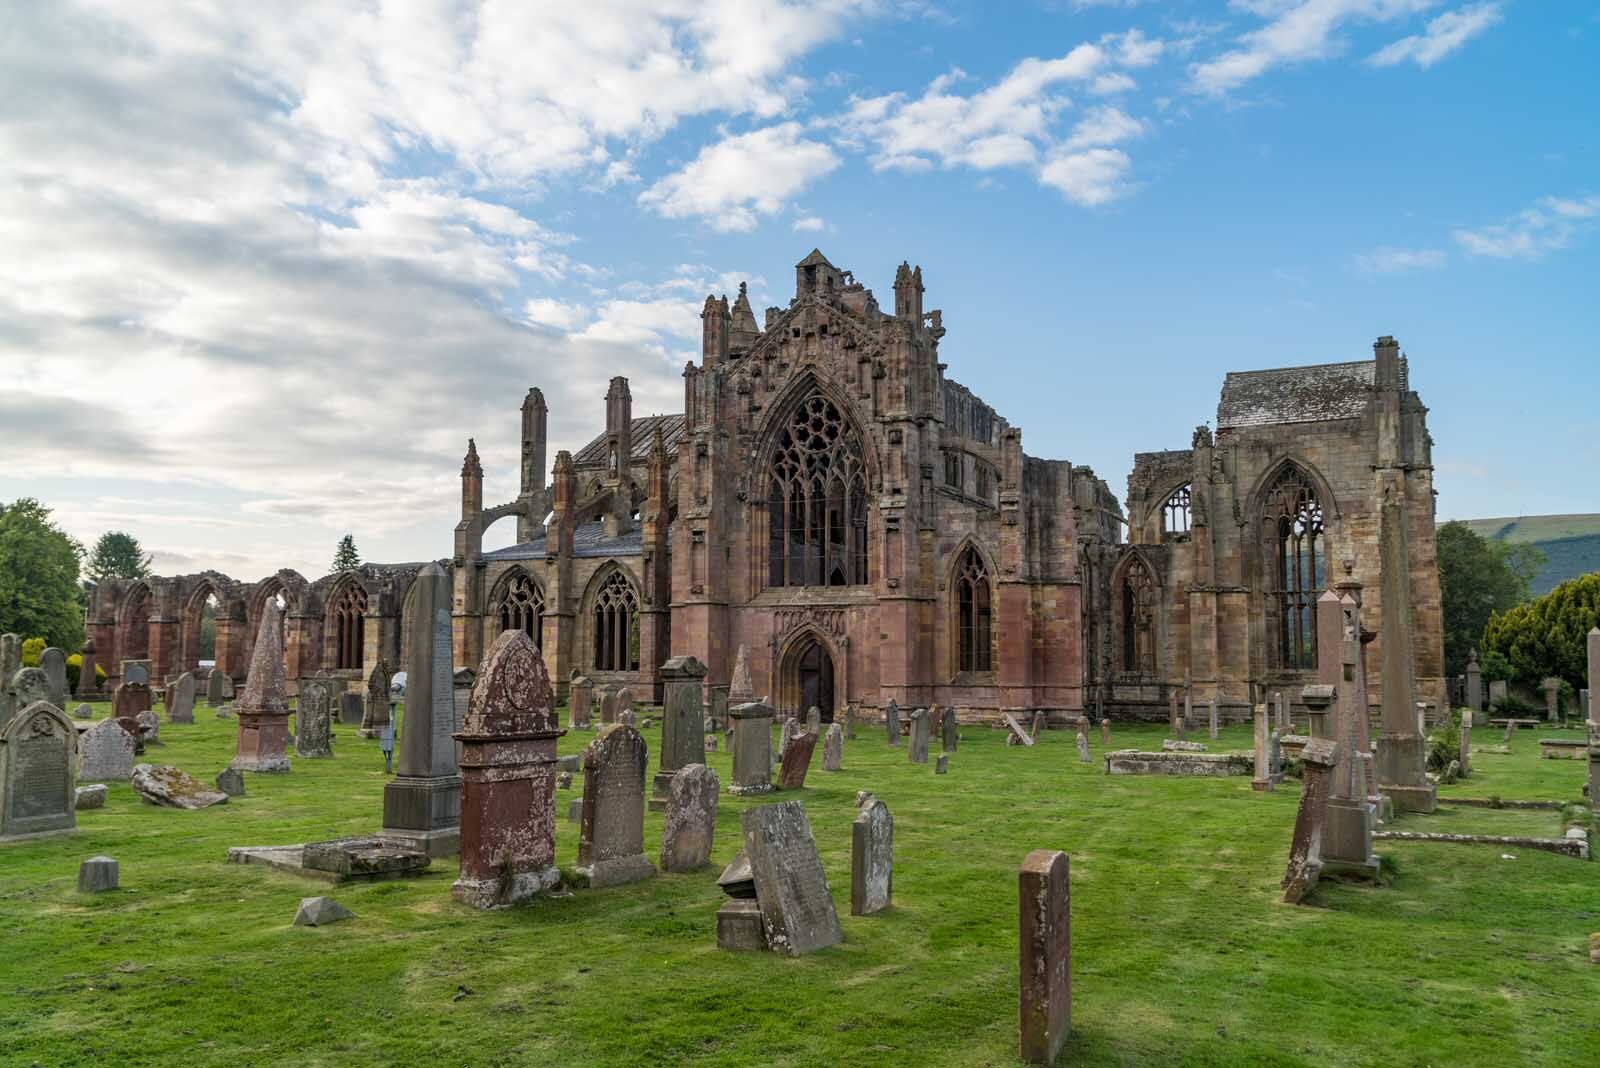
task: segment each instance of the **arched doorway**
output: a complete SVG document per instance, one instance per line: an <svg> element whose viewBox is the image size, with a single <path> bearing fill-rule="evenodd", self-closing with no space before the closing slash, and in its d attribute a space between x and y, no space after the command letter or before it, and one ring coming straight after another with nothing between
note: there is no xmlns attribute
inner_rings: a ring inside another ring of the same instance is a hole
<svg viewBox="0 0 1600 1068"><path fill-rule="evenodd" d="M808 635L791 648L784 660L784 668L780 684L781 703L785 710L803 717L813 705L820 710L822 723L833 723L836 697L836 666L832 655L824 643L814 635Z"/></svg>

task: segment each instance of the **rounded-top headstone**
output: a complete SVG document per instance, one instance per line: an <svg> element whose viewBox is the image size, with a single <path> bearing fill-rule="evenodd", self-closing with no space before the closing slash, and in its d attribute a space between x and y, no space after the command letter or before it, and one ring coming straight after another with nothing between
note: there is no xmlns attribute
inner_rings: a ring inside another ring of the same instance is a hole
<svg viewBox="0 0 1600 1068"><path fill-rule="evenodd" d="M525 632L515 629L505 631L496 639L475 680L461 732L469 736L493 736L555 730L557 726L553 690L544 661Z"/></svg>

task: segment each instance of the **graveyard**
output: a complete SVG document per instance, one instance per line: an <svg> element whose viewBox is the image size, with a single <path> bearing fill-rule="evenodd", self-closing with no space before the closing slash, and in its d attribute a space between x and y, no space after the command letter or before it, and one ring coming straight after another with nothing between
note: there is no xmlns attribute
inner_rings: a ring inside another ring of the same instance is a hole
<svg viewBox="0 0 1600 1068"><path fill-rule="evenodd" d="M453 900L454 856L409 879L329 886L264 867L225 863L230 846L315 841L374 832L387 776L378 742L336 723L330 759L294 759L290 774L247 774L245 795L196 811L151 806L114 780L103 808L77 813L77 833L7 844L0 865L0 1059L9 1064L294 1062L304 1064L807 1064L1012 1065L1017 1059L1017 867L1035 847L1070 854L1072 1023L1060 1064L1590 1064L1600 1050L1587 938L1600 916L1600 887L1588 862L1528 849L1380 841L1382 885L1322 881L1303 906L1283 905L1279 886L1299 791L1292 777L1271 793L1251 790L1249 777L1107 776L1099 733L1091 730L1092 762L1079 762L1071 731L1045 731L1033 747L1006 746L1005 731L964 724L944 776L886 742L882 726L862 723L832 773L817 755L802 788L748 797L722 791L708 868L557 894L485 912ZM717 948L718 873L738 850L741 812L788 799L805 805L843 933L841 944L800 958ZM1559 812L1455 807L1451 797L1581 799L1584 762L1539 759L1538 731L1520 730L1502 753L1475 755L1471 777L1439 789L1439 810L1396 820L1402 830L1560 836ZM869 916L850 915L851 828L859 790L869 790L892 811L895 832L891 907ZM161 724L160 742L139 759L178 766L206 783L235 755L237 724L200 705L193 724ZM578 861L579 825L565 817L582 782L557 791L556 864L569 877ZM120 888L91 896L73 890L80 860L98 853L119 861ZM323 928L291 925L300 899L329 894L355 917ZM1166 726L1114 724L1112 747L1160 750ZM1250 727L1226 726L1211 750L1250 750ZM596 731L569 730L556 745L562 756L581 754ZM655 859L664 814L645 812L644 853ZM724 784L731 780L731 752L704 754ZM641 729L654 769L662 730Z"/></svg>

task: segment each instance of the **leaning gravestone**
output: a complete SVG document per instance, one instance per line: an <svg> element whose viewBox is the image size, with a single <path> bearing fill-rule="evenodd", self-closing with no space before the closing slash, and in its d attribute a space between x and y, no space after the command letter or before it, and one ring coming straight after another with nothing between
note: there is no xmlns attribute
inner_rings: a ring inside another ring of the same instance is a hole
<svg viewBox="0 0 1600 1068"><path fill-rule="evenodd" d="M75 828L75 802L76 730L62 711L44 701L34 701L18 710L0 731L0 840Z"/></svg>
<svg viewBox="0 0 1600 1068"><path fill-rule="evenodd" d="M900 721L898 705L892 697L888 702L885 709L885 722L888 744L897 747L900 743Z"/></svg>
<svg viewBox="0 0 1600 1068"><path fill-rule="evenodd" d="M741 818L744 846L748 857L767 944L772 950L798 956L842 942L842 933L812 832L803 807L797 800L746 809Z"/></svg>
<svg viewBox="0 0 1600 1068"><path fill-rule="evenodd" d="M114 720L109 719L98 722L78 738L78 779L90 782L125 781L132 775L137 741L128 731Z"/></svg>
<svg viewBox="0 0 1600 1068"><path fill-rule="evenodd" d="M893 819L887 807L882 801L873 799L860 807L852 828L851 915L869 915L888 907L892 893Z"/></svg>
<svg viewBox="0 0 1600 1068"><path fill-rule="evenodd" d="M840 724L834 723L829 726L824 742L823 771L840 772L842 764L842 752L844 733Z"/></svg>
<svg viewBox="0 0 1600 1068"><path fill-rule="evenodd" d="M583 801L577 868L592 888L627 883L655 875L655 870L643 852L644 785L648 754L646 742L635 729L622 723L603 726L598 735L585 751Z"/></svg>
<svg viewBox="0 0 1600 1068"><path fill-rule="evenodd" d="M715 771L702 764L691 764L676 771L672 777L663 825L660 865L662 872L690 872L705 867L709 862L713 841L720 784Z"/></svg>
<svg viewBox="0 0 1600 1068"><path fill-rule="evenodd" d="M300 678L296 714L295 737L295 754L307 758L332 758L331 739L332 700L335 692L334 679L324 675Z"/></svg>
<svg viewBox="0 0 1600 1068"><path fill-rule="evenodd" d="M46 700L57 708L65 708L68 694L65 652L56 647L48 647L43 650L40 656L39 666L46 676L48 689Z"/></svg>
<svg viewBox="0 0 1600 1068"><path fill-rule="evenodd" d="M168 718L171 723L194 724L194 708L196 697L196 682L191 672L183 672L169 690L173 695L172 707Z"/></svg>
<svg viewBox="0 0 1600 1068"><path fill-rule="evenodd" d="M780 758L780 766L778 776L778 788L784 790L799 789L803 788L818 737L815 733L801 731L791 736Z"/></svg>
<svg viewBox="0 0 1600 1068"><path fill-rule="evenodd" d="M1018 744L1026 746L1034 746L1034 740L1021 726L1011 713L1004 713L1003 719L1011 734L1007 744Z"/></svg>

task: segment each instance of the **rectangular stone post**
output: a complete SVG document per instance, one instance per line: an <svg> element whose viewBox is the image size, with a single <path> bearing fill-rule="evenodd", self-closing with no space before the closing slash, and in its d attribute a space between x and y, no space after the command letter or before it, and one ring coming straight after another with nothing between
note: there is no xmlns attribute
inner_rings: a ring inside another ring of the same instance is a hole
<svg viewBox="0 0 1600 1068"><path fill-rule="evenodd" d="M1587 722L1600 725L1600 625L1589 631L1587 637L1587 656L1588 706L1586 712Z"/></svg>
<svg viewBox="0 0 1600 1068"><path fill-rule="evenodd" d="M1381 506L1379 532L1381 597L1382 703L1382 731L1376 756L1380 786L1398 811L1433 812L1436 806L1436 788L1425 778L1426 739L1416 726L1414 707L1416 700L1413 647L1409 557L1404 504L1405 489L1401 472L1391 469L1380 473Z"/></svg>
<svg viewBox="0 0 1600 1068"><path fill-rule="evenodd" d="M693 656L672 657L660 666L659 675L663 684L663 712L660 769L655 776L649 806L651 811L665 811L670 796L672 779L679 769L705 761L704 713L701 700L702 685L706 674L706 668Z"/></svg>
<svg viewBox="0 0 1600 1068"><path fill-rule="evenodd" d="M1337 753L1326 810L1326 821L1321 851L1324 869L1374 879L1380 867L1372 849L1373 809L1369 801L1362 753L1367 732L1367 711L1361 704L1365 689L1361 676L1360 623L1357 602L1349 593L1342 598L1330 592L1317 601L1317 622L1319 645L1319 674L1333 676L1337 707L1333 720L1333 738L1337 743ZM1332 663L1336 649L1339 663Z"/></svg>
<svg viewBox="0 0 1600 1068"><path fill-rule="evenodd" d="M382 834L405 841L436 858L458 853L461 781L458 769L455 734L453 650L450 579L437 563L424 567L414 581L413 620L407 657L407 680L397 777L385 786Z"/></svg>
<svg viewBox="0 0 1600 1068"><path fill-rule="evenodd" d="M1472 649L1465 675L1465 703L1468 708L1475 713L1483 710L1483 687L1481 670L1478 660L1477 649Z"/></svg>
<svg viewBox="0 0 1600 1068"><path fill-rule="evenodd" d="M1338 757L1338 744L1328 739L1311 739L1302 750L1302 790L1286 873L1280 884L1284 890L1284 902L1298 904L1315 888L1322 870L1321 852L1330 776Z"/></svg>
<svg viewBox="0 0 1600 1068"><path fill-rule="evenodd" d="M1470 757L1470 737L1473 718L1471 708L1464 710L1461 718L1459 752L1460 771L1463 776L1469 775L1471 770Z"/></svg>
<svg viewBox="0 0 1600 1068"><path fill-rule="evenodd" d="M730 707L729 714L733 731L733 771L730 792L736 795L764 794L771 791L771 727L774 711L771 706L757 701Z"/></svg>
<svg viewBox="0 0 1600 1068"><path fill-rule="evenodd" d="M1214 696L1208 700L1208 719L1209 735L1212 740L1218 739L1218 699Z"/></svg>
<svg viewBox="0 0 1600 1068"><path fill-rule="evenodd" d="M1270 791L1273 787L1268 756L1268 713L1266 704L1257 704L1254 710L1255 744L1255 771L1251 786L1254 791Z"/></svg>
<svg viewBox="0 0 1600 1068"><path fill-rule="evenodd" d="M1019 975L1020 1059L1028 1063L1049 1065L1055 1063L1070 1028L1071 997L1069 859L1065 852L1041 849L1030 852L1019 870Z"/></svg>

